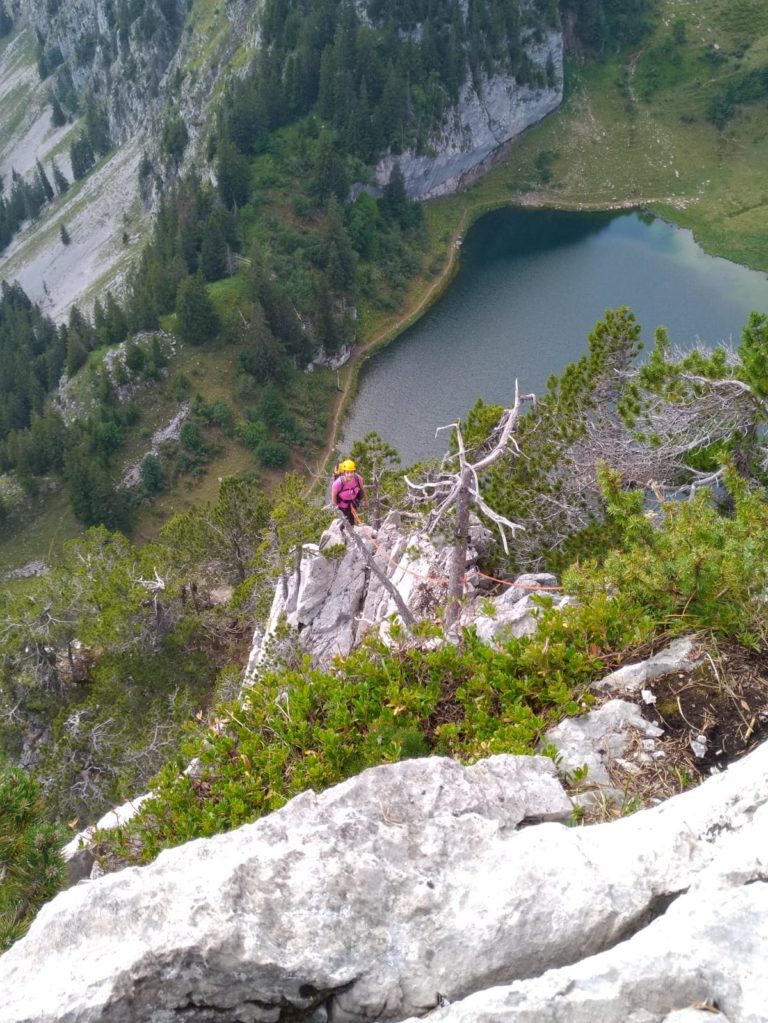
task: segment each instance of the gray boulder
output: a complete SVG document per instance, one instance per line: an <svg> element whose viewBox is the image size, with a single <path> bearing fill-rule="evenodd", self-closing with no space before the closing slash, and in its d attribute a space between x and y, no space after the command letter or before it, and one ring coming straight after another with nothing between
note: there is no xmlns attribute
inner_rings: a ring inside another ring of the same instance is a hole
<svg viewBox="0 0 768 1023"><path fill-rule="evenodd" d="M167 851L150 867L129 869L68 890L43 909L27 936L0 959L0 1017L4 1023L172 1020L278 1021L284 1010L301 1017L315 1006L332 1005L334 1020L390 1019L434 1007L436 990L471 990L473 967L465 954L462 920L473 943L489 955L485 970L496 976L504 959L496 940L498 924L483 918L482 907L496 903L496 888L491 876L473 895L468 884L488 852L498 851L523 822L566 819L571 808L549 760L500 755L466 769L451 760L416 760L369 771L319 796L308 791L268 818L230 834ZM457 867L452 879L443 869L449 860Z"/></svg>
<svg viewBox="0 0 768 1023"><path fill-rule="evenodd" d="M610 766L617 761L624 758L634 738L639 736L654 740L663 734L663 729L646 720L636 704L621 700L612 700L581 717L567 718L546 732L545 741L554 746L558 752L558 768L563 775L571 775L580 768L584 767L588 769L587 779L589 783L600 786L611 786Z"/></svg>
<svg viewBox="0 0 768 1023"><path fill-rule="evenodd" d="M390 591L370 568L357 546L346 538L339 522L335 520L323 535L319 545L304 545L300 572L291 575L285 588L277 584L267 629L256 631L245 681L256 678L283 620L297 632L300 645L319 666L327 666L336 655L347 655L369 629L380 626L382 637L387 638L389 620L398 618L398 607ZM433 618L445 603L452 550L418 529L405 529L398 512L391 512L377 532L364 525L356 534L365 545L379 570L390 581L415 619ZM555 584L554 576L521 576L519 582L491 602L469 598L462 615L462 625L477 624L481 636L488 641L506 635L529 635L536 630L538 610L529 598L537 589ZM469 571L491 541L491 534L477 519L473 519L466 564ZM556 596L556 603L566 603L568 598Z"/></svg>
<svg viewBox="0 0 768 1023"><path fill-rule="evenodd" d="M373 769L321 795L305 793L271 816L232 833L164 852L149 868L132 868L68 890L43 909L26 937L0 959L3 1023L52 1023L208 1021L247 1023L297 1019L343 1023L420 1017L446 1000L453 1003L489 988L486 1007L471 1001L437 1010L433 1020L550 1021L560 1023L651 1021L714 998L731 1023L752 1023L765 1017L768 890L768 745L698 787L631 818L588 828L570 828L551 822L520 828L535 819L562 818L569 808L549 762L501 755L468 768L440 759L419 760Z"/></svg>
<svg viewBox="0 0 768 1023"><path fill-rule="evenodd" d="M537 977L482 992L426 1016L430 1023L660 1023L765 1023L768 1000L768 857L768 816L765 805L739 833L738 844L725 841L710 867L664 913L633 936L607 951Z"/></svg>

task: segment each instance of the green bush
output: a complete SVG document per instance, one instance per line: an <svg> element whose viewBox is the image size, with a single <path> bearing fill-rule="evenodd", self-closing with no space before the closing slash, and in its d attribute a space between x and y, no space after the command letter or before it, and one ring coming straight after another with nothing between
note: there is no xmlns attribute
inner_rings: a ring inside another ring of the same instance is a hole
<svg viewBox="0 0 768 1023"><path fill-rule="evenodd" d="M668 502L659 509L660 528L645 514L637 496L621 493L616 475L604 474L608 516L617 527L612 534L622 538L600 567L594 560L565 575L564 585L587 603L606 593L620 593L622 601L653 617L657 629L674 632L704 629L736 638L750 646L761 647L768 635L768 618L763 597L768 579L768 506L760 493L750 492L743 480L732 472L726 476L733 500L733 513L725 516L716 508L709 493L701 490L692 501Z"/></svg>
<svg viewBox="0 0 768 1023"><path fill-rule="evenodd" d="M23 771L16 769L0 769L0 867L3 873L0 888L0 952L5 950L25 933L40 907L60 890L64 883L65 867L59 850L65 839L65 832L62 827L45 823L45 810L38 783Z"/></svg>
<svg viewBox="0 0 768 1023"><path fill-rule="evenodd" d="M114 856L149 860L163 848L194 838L228 830L276 809L304 789L322 790L368 767L426 754L449 755L468 761L499 752L534 753L546 727L566 715L579 713L589 704L588 685L602 670L605 653L641 642L652 633L652 621L624 603L599 595L592 605L542 613L543 619L538 636L512 640L495 648L480 643L470 631L460 646L446 643L435 649L409 648L392 650L373 640L327 671L312 669L308 663L267 674L251 692L246 703L216 708L214 729L193 730L176 759L165 768L152 787L158 795L145 803L135 821L105 838ZM194 777L181 773L191 758L199 758L199 768Z"/></svg>
<svg viewBox="0 0 768 1023"><path fill-rule="evenodd" d="M261 464L266 468L285 468L290 465L291 457L290 449L283 443L275 441L265 441L257 447L257 456Z"/></svg>

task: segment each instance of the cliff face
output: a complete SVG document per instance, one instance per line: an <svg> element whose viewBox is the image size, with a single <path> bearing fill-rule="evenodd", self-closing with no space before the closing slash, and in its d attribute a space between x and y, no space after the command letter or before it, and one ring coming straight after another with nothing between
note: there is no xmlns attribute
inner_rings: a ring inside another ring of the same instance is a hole
<svg viewBox="0 0 768 1023"><path fill-rule="evenodd" d="M450 194L459 188L464 177L499 147L545 117L560 105L563 94L563 42L561 32L549 32L541 44L531 44L526 52L534 65L544 74L549 67L549 80L555 84L536 87L518 84L514 75L498 75L492 78L483 78L478 88L468 79L462 87L458 104L446 116L442 130L429 141L429 154L420 154L410 149L399 155L389 155L378 163L375 172L377 184L387 184L395 164L399 164L409 198L424 199Z"/></svg>
<svg viewBox="0 0 768 1023"><path fill-rule="evenodd" d="M122 141L129 137L159 99L164 78L179 47L187 11L187 0L157 3L152 0L142 5L116 4L108 0L65 0L59 3L40 4L30 0L22 0L21 13L34 32L40 57L50 70L58 89L71 86L77 94L90 93L107 105L113 141Z"/></svg>
<svg viewBox="0 0 768 1023"><path fill-rule="evenodd" d="M201 13L182 0L130 4L103 0L61 0L49 3L22 0L14 18L14 33L0 44L0 173L7 188L14 173L32 178L38 159L51 178L53 162L74 186L43 209L39 219L22 227L0 258L0 276L18 282L43 311L61 320L74 302L88 304L108 286L118 291L148 229L156 177L170 178L177 169L162 145L163 129L171 116L182 120L190 140L185 155L194 159L209 115L209 105L235 54L246 58L256 45L256 5L240 2ZM83 180L74 183L69 146L80 136L88 97L106 120L112 149ZM55 94L67 118L63 125L53 126L51 99ZM151 159L151 172L142 185L138 171L143 152ZM65 226L72 243L61 245L60 227Z"/></svg>

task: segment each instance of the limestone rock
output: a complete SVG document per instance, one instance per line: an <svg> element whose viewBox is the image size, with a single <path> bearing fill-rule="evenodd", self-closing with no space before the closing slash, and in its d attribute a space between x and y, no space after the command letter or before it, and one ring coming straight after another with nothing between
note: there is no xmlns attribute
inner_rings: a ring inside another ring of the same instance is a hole
<svg viewBox="0 0 768 1023"><path fill-rule="evenodd" d="M611 786L611 780L608 768L611 762L624 757L634 737L640 735L654 740L663 734L663 729L646 720L636 704L621 700L612 700L581 717L566 718L545 734L546 742L554 746L559 753L558 768L564 776L570 774L582 767L588 767L587 781L591 784L602 786Z"/></svg>
<svg viewBox="0 0 768 1023"><path fill-rule="evenodd" d="M369 628L382 625L382 635L387 638L387 620L398 616L398 608L390 592L370 569L358 548L347 540L339 522L335 520L323 535L319 545L305 545L299 574L294 573L287 581L285 590L278 584L266 630L257 632L245 677L251 682L268 655L282 619L298 633L300 645L320 666L327 666L336 655L347 655ZM365 525L356 532L367 546L379 569L390 581L416 619L433 618L446 599L451 549L419 531L404 529L399 513L390 512L377 532ZM531 586L554 585L554 576L520 576L519 585L488 602L470 601L462 616L462 625L476 624L483 638L490 639L506 635L528 635L536 630L538 610L530 600ZM472 523L471 539L477 546L468 546L466 568L473 567L492 536L479 520ZM557 596L556 602L565 604L568 598ZM517 597L527 596L515 603Z"/></svg>
<svg viewBox="0 0 768 1023"><path fill-rule="evenodd" d="M571 810L549 760L501 755L466 769L451 760L418 760L371 770L319 796L307 792L273 815L236 832L167 851L150 867L130 869L66 891L44 909L26 938L0 960L3 1022L19 1021L166 1020L183 1009L188 1020L277 1021L283 1006L306 1010L316 1003L333 1002L335 1019L391 1018L434 1005L434 987L454 983L448 949L466 963L459 971L469 983L463 940L451 920L475 917L475 909L495 902L496 892L490 876L467 904L467 881L474 873L476 859L504 844L523 821L565 819ZM495 944L493 925L478 918L477 941L490 951ZM442 866L455 859L457 875L449 880ZM34 982L44 971L46 985Z"/></svg>
<svg viewBox="0 0 768 1023"><path fill-rule="evenodd" d="M768 884L765 880L767 828L765 806L739 836L745 862L752 861L750 873L740 880L717 878L717 859L689 893L681 895L666 912L626 941L602 953L537 977L474 995L428 1016L429 1023L606 1023L708 1023L709 1019L737 1023L764 1023L768 986ZM708 876L718 879L713 889L706 884Z"/></svg>
<svg viewBox="0 0 768 1023"><path fill-rule="evenodd" d="M403 174L406 191L410 198L425 199L456 192L463 179L501 145L544 117L558 106L562 99L562 34L547 33L541 45L528 45L526 51L532 62L543 69L550 60L558 83L554 87L534 88L519 85L513 75L498 75L490 79L482 76L478 90L470 79L462 86L456 107L447 114L441 131L428 143L433 155L420 155L410 150L396 156L385 157L375 168L375 180L381 187L389 181L394 166L398 163Z"/></svg>
<svg viewBox="0 0 768 1023"><path fill-rule="evenodd" d="M768 926L768 745L696 788L631 818L587 828L567 828L554 822L518 828L533 817L561 817L568 808L549 762L500 755L466 769L448 760L425 759L372 769L321 795L304 793L273 815L229 834L166 851L149 867L128 869L63 893L43 909L27 936L0 959L3 1023L72 1023L225 1019L237 1023L295 1018L329 1018L338 1023L419 1018L446 999L452 1004L429 1017L437 1021L585 1023L589 1020L658 1023L669 1013L714 999L731 1023L754 1023L765 1018Z"/></svg>
<svg viewBox="0 0 768 1023"><path fill-rule="evenodd" d="M636 694L650 682L667 674L675 672L691 672L705 660L705 654L694 636L683 636L675 640L666 648L645 661L630 665L626 665L593 684L592 689L597 692L630 695Z"/></svg>

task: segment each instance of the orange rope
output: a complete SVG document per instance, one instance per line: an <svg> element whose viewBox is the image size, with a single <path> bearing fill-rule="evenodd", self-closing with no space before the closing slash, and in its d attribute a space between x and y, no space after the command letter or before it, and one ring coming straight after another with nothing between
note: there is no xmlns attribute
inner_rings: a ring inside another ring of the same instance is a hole
<svg viewBox="0 0 768 1023"><path fill-rule="evenodd" d="M421 581L448 584L449 580L447 577L436 577L422 575L402 566L399 562L394 560L382 545L374 538L372 530L366 524L362 523L356 511L353 506L352 513L356 523L363 529L367 531L368 538L374 547L378 549L389 562L403 572ZM553 591L562 590L561 586L540 586L532 584L523 584L500 579L486 574L477 569L473 569L462 578L462 583L466 583L470 576L479 576L508 587L518 587L522 589L536 591Z"/></svg>

